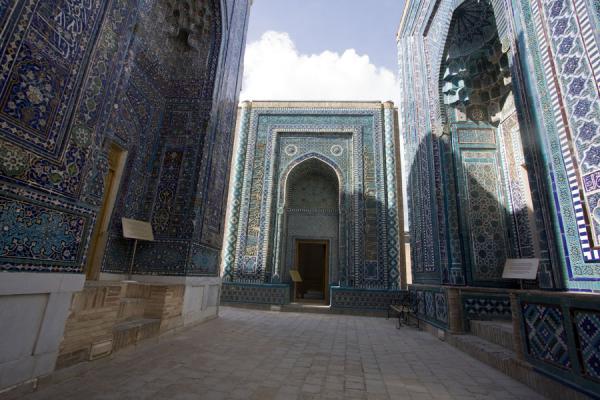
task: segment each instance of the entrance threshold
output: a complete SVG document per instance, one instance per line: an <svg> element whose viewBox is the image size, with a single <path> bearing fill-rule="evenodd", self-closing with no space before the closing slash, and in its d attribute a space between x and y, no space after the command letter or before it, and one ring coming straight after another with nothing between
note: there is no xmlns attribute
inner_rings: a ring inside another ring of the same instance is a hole
<svg viewBox="0 0 600 400"><path fill-rule="evenodd" d="M302 308L306 308L310 309L312 308L325 309L329 309L332 307L328 304L325 304L322 300L308 301L304 300L302 301L292 302L287 305L287 306L291 307Z"/></svg>
<svg viewBox="0 0 600 400"><path fill-rule="evenodd" d="M324 304L323 300L319 301L307 301L306 300L299 302L294 302L281 306L281 311L296 312L321 313L331 313L331 306L328 304Z"/></svg>

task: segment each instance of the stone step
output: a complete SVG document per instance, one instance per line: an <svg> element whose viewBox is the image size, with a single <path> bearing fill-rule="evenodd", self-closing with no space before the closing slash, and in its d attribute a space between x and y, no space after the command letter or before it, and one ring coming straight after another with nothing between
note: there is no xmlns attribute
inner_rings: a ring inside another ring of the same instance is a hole
<svg viewBox="0 0 600 400"><path fill-rule="evenodd" d="M469 321L471 334L487 341L501 346L509 350L514 351L513 328L512 322L506 321L494 321L473 320Z"/></svg>
<svg viewBox="0 0 600 400"><path fill-rule="evenodd" d="M115 325L113 329L113 351L116 351L120 349L136 343L141 340L156 336L159 334L161 319L139 318L141 319L136 319L122 322Z"/></svg>
<svg viewBox="0 0 600 400"><path fill-rule="evenodd" d="M119 321L132 320L143 318L146 304L146 299L140 298L121 298L117 317Z"/></svg>
<svg viewBox="0 0 600 400"><path fill-rule="evenodd" d="M486 340L480 337L468 334L462 335L454 335L450 334L446 336L446 341L450 344L474 358L529 386L534 390L550 399L563 400L581 400L588 399L587 396L560 383L536 371L531 364L518 358L515 352L495 343Z"/></svg>

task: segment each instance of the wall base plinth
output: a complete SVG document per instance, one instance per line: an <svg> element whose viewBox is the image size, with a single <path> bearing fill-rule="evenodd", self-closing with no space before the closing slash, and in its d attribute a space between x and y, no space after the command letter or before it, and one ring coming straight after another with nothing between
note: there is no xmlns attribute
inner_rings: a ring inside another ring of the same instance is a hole
<svg viewBox="0 0 600 400"><path fill-rule="evenodd" d="M53 371L59 351L59 347L73 294L83 288L85 277L80 274L8 272L0 272L0 313L2 324L0 332L0 390L35 378Z"/></svg>

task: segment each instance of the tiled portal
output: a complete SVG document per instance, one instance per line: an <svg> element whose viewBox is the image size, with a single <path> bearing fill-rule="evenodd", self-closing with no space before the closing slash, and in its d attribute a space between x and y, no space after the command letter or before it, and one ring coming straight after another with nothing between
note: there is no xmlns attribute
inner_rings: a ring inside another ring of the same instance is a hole
<svg viewBox="0 0 600 400"><path fill-rule="evenodd" d="M259 399L520 399L534 400L543 398L524 385L477 361L427 333L411 328L395 329L395 321L380 318L298 313L272 312L222 307L220 318L175 335L163 338L158 345L143 345L136 350L117 354L113 360L97 364L70 380L44 387L25 399Z"/></svg>

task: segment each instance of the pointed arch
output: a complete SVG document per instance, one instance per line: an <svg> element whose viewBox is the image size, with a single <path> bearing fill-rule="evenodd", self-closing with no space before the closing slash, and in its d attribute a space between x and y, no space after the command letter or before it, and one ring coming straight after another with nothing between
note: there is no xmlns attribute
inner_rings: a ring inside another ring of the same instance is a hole
<svg viewBox="0 0 600 400"><path fill-rule="evenodd" d="M278 200L278 204L284 205L287 198L287 190L288 186L287 183L289 178L293 171L309 162L319 162L334 172L337 178L338 192L338 208L342 203L344 181L342 172L338 165L331 159L319 153L312 152L297 158L291 162L281 175Z"/></svg>

